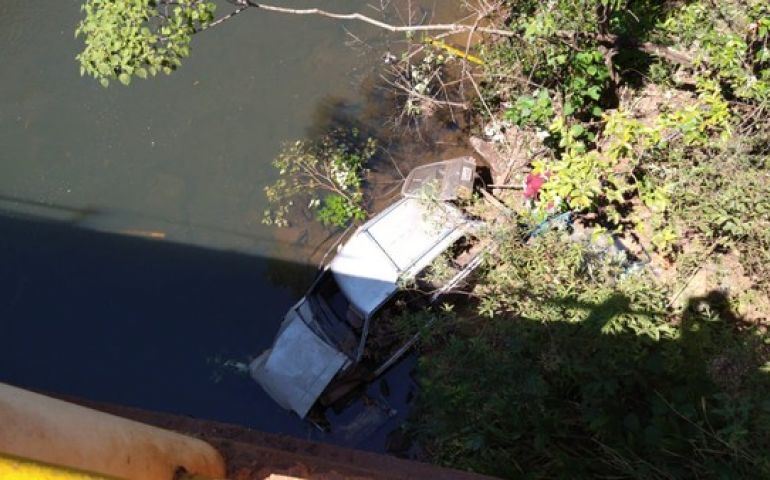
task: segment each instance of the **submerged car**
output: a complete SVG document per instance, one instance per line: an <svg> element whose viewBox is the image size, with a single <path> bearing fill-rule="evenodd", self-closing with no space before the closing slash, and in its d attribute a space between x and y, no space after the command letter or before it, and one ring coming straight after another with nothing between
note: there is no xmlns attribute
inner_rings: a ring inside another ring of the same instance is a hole
<svg viewBox="0 0 770 480"><path fill-rule="evenodd" d="M382 310L397 297L405 283L412 281L441 255L463 243L478 225L466 215L451 201L472 191L475 174L475 160L469 156L416 168L406 179L401 198L363 225L341 246L333 259L320 273L304 297L288 311L272 346L250 364L251 375L277 403L305 418L312 407L325 396L328 403L342 396L332 390L349 391L348 385L374 378L383 365L369 364L363 360L387 358L393 351L368 354L370 350L383 348L388 343L376 340Z"/></svg>

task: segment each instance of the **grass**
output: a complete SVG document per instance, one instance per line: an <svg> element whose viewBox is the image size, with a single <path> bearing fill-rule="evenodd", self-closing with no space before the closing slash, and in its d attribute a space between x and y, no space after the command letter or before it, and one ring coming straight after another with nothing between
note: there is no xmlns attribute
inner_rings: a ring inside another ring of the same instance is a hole
<svg viewBox="0 0 770 480"><path fill-rule="evenodd" d="M419 373L422 389L410 430L431 460L447 465L508 478L770 478L770 307L770 123L767 119L770 81L770 8L764 2L679 2L558 0L554 2L507 1L501 17L505 27L520 33L520 37L484 46L486 64L480 89L486 106L477 118L479 132L487 121L508 128L507 139L520 135L542 140L527 167L547 180L532 203L511 190L499 197L519 214L515 220L488 222L497 250L472 293L473 303L423 342ZM524 234L533 224L559 211L572 211L574 232L557 229L525 242ZM629 249L618 252L595 240L609 236L623 240Z"/></svg>

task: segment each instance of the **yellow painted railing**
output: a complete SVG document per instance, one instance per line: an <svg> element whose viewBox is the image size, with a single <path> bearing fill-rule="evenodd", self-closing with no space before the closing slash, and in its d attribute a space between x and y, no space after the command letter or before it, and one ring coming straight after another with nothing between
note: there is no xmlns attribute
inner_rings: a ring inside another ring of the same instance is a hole
<svg viewBox="0 0 770 480"><path fill-rule="evenodd" d="M0 479L5 480L116 480L115 477L109 477L101 475L79 471L74 469L46 464L34 461L1 454L0 455Z"/></svg>
<svg viewBox="0 0 770 480"><path fill-rule="evenodd" d="M182 472L189 472L188 479L197 478L223 479L226 475L226 467L223 456L212 446L202 440L108 414L0 383L0 480L33 479L94 479L117 478L136 480L180 480Z"/></svg>

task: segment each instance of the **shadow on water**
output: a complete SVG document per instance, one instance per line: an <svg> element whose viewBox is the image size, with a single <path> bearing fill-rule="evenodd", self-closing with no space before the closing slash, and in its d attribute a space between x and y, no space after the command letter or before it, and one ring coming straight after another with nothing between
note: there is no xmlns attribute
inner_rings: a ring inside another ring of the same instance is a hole
<svg viewBox="0 0 770 480"><path fill-rule="evenodd" d="M20 386L90 399L235 423L266 431L331 441L292 414L279 408L248 375L227 366L235 362L245 363L270 346L283 316L312 278L315 269L304 264L156 240L99 232L65 223L30 217L0 215L0 263L0 381ZM384 449L385 431L355 446L377 450ZM278 287L269 280L278 275L284 287Z"/></svg>
<svg viewBox="0 0 770 480"><path fill-rule="evenodd" d="M324 98L348 97L332 108L349 115L379 110L350 92L358 82L350 73L370 64L348 54L344 31L337 23L257 14L196 40L196 52L174 76L107 91L78 75L73 59L83 44L70 33L81 17L77 0L38 7L13 0L0 5L4 52L9 63L0 101L0 133L14 162L5 162L0 189L0 262L0 380L78 396L241 423L265 430L306 435L305 426L283 412L251 381L223 371L219 363L231 359L244 360L268 347L287 308L303 293L314 273L315 254L325 251L304 225L277 233L259 223L265 204L261 188L275 177L268 163L278 151L277 139L292 139L303 134L311 108ZM358 25L350 28L365 40L381 38ZM356 2L339 0L329 7L352 9ZM224 48L235 43L246 46L247 55Z"/></svg>
<svg viewBox="0 0 770 480"><path fill-rule="evenodd" d="M271 431L301 434L304 427L284 414L248 379L222 374L216 358L245 360L268 347L280 320L295 298L288 291L266 284L267 259L88 230L56 222L1 216L0 258L4 267L0 276L0 375L1 381L103 401L113 402L240 423Z"/></svg>
<svg viewBox="0 0 770 480"><path fill-rule="evenodd" d="M275 242L275 238L264 234L260 236L249 232L198 223L170 220L165 217L148 213L141 213L124 210L90 207L77 207L0 194L0 214L15 216L24 215L58 221L73 226L105 232L173 241L179 243L196 243L193 234L203 237L217 237L221 244L236 246L247 253L260 251Z"/></svg>
<svg viewBox="0 0 770 480"><path fill-rule="evenodd" d="M368 171L364 185L366 209L370 212L377 212L386 207L398 197L404 177L416 166L467 155L473 155L473 150L467 142L467 119L458 112L453 116L445 111L439 111L420 120L419 125L399 125L394 117L398 111L399 99L383 79L371 73L359 88L355 101L344 97L331 95L322 98L316 105L312 115L312 122L306 130L305 139L312 141L320 139L335 132L340 132L344 135L355 130L360 139L373 138L381 148L367 166ZM330 255L345 229L339 228L325 228L313 218L313 212L299 209L292 213L291 228L276 230L275 235L279 242L288 243L306 248L308 262L319 265ZM276 272L275 278L281 285L285 284L286 275ZM454 121L461 118L460 125Z"/></svg>

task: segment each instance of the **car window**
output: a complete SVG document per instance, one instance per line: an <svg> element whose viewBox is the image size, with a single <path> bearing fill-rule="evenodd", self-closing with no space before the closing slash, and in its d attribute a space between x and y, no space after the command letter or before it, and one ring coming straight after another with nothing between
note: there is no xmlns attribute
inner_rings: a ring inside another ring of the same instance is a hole
<svg viewBox="0 0 770 480"><path fill-rule="evenodd" d="M326 335L339 350L351 358L354 358L360 339L361 329L363 322L360 316L356 313L340 290L332 275L326 273L308 296L315 320Z"/></svg>
<svg viewBox="0 0 770 480"><path fill-rule="evenodd" d="M363 325L363 320L362 315L358 314L342 291L332 275L328 275L318 286L317 292L337 318L344 321L355 330L359 332Z"/></svg>

